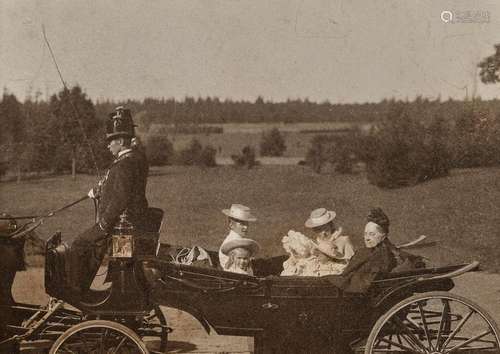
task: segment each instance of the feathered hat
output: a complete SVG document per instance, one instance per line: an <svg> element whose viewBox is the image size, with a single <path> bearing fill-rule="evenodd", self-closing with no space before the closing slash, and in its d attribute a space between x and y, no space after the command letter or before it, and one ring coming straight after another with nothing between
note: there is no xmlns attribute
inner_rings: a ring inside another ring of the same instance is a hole
<svg viewBox="0 0 500 354"><path fill-rule="evenodd" d="M131 138L135 136L135 127L130 110L120 106L115 109L115 111L109 114L109 118L106 125L106 139L109 141L122 137Z"/></svg>
<svg viewBox="0 0 500 354"><path fill-rule="evenodd" d="M383 211L381 208L377 207L370 210L369 215L368 213L367 220L368 222L372 222L380 226L382 229L386 234L389 232L389 228L390 222L388 217Z"/></svg>

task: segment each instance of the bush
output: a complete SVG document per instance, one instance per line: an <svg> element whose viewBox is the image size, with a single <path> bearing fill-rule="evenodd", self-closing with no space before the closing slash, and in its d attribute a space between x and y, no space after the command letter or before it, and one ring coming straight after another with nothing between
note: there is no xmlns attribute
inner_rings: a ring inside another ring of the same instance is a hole
<svg viewBox="0 0 500 354"><path fill-rule="evenodd" d="M353 150L353 146L349 145L350 141L347 139L342 139L343 141L339 143L335 144L335 151L332 152L332 156L330 161L335 164L335 171L339 173L346 174L352 173L353 169L353 165L355 157Z"/></svg>
<svg viewBox="0 0 500 354"><path fill-rule="evenodd" d="M192 139L188 147L180 151L178 161L179 164L184 165L197 165L203 148L200 142L196 139Z"/></svg>
<svg viewBox="0 0 500 354"><path fill-rule="evenodd" d="M372 132L368 144L364 145L365 150L363 154L366 160L368 180L373 184L386 188L393 188L411 185L448 174L449 168L449 162L450 158L446 144L447 138L447 130L444 120L438 116L434 117L428 129L421 121L421 117L427 113L416 110L410 111L406 103L394 103L385 120L378 125Z"/></svg>
<svg viewBox="0 0 500 354"><path fill-rule="evenodd" d="M199 161L198 159L198 164L199 166L208 167L213 167L217 166L215 158L216 154L217 153L215 148L209 145L208 145L203 148L203 149L200 154Z"/></svg>
<svg viewBox="0 0 500 354"><path fill-rule="evenodd" d="M310 166L315 173L320 173L322 168L327 161L327 149L326 145L328 144L329 137L325 135L317 135L312 138L310 147L306 155L306 164Z"/></svg>
<svg viewBox="0 0 500 354"><path fill-rule="evenodd" d="M253 167L258 164L255 157L255 152L253 148L249 146L245 146L242 150L242 153L237 155L231 155L231 157L237 167L244 167L246 166L249 170Z"/></svg>
<svg viewBox="0 0 500 354"><path fill-rule="evenodd" d="M488 166L494 165L500 163L500 116L495 116L489 112L479 107L475 107L476 102L464 102L462 111L457 118L453 137L452 152L453 166L461 168Z"/></svg>
<svg viewBox="0 0 500 354"><path fill-rule="evenodd" d="M209 145L203 147L197 139L193 139L190 144L186 149L180 151L178 159L178 163L182 165L194 165L204 167L212 167L216 166L216 162L215 158L216 154L216 149Z"/></svg>
<svg viewBox="0 0 500 354"><path fill-rule="evenodd" d="M151 166L158 166L169 165L173 163L174 153L173 145L170 141L166 136L149 136L146 140L146 154L148 161Z"/></svg>
<svg viewBox="0 0 500 354"><path fill-rule="evenodd" d="M260 152L261 156L282 156L286 149L285 141L283 136L277 128L273 128L272 130L263 134L262 139L260 145Z"/></svg>
<svg viewBox="0 0 500 354"><path fill-rule="evenodd" d="M349 131L342 133L345 135L316 135L311 141L311 146L308 151L306 157L306 162L316 173L320 173L323 167L327 163L333 165L336 172L341 173L352 173L354 163L358 158L358 147L360 139L361 139L355 131Z"/></svg>
<svg viewBox="0 0 500 354"><path fill-rule="evenodd" d="M4 162L1 162L0 160L0 177L3 177L6 173L8 170L8 164Z"/></svg>

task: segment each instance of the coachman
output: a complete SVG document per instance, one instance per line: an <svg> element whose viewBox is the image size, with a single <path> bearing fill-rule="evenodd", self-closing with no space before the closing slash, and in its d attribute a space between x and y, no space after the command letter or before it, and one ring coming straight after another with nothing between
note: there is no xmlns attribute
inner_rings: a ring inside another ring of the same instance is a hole
<svg viewBox="0 0 500 354"><path fill-rule="evenodd" d="M130 110L118 106L115 111L109 115L106 128L107 132L106 136L109 150L115 157L104 178L87 194L98 202L98 215L95 225L76 237L71 244L70 253L69 281L72 289L75 293L84 293L89 289L107 248L109 238L116 224L125 218L132 227L141 229L147 214L148 204L145 194L148 172L148 163L143 151L133 146L132 141L135 137L134 125Z"/></svg>

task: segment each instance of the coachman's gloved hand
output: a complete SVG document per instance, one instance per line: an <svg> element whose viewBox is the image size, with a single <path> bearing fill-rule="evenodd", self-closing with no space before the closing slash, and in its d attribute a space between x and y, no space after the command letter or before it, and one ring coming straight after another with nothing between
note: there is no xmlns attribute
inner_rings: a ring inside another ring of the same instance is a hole
<svg viewBox="0 0 500 354"><path fill-rule="evenodd" d="M88 193L89 198L94 199L98 199L100 196L99 189L97 188L92 188Z"/></svg>

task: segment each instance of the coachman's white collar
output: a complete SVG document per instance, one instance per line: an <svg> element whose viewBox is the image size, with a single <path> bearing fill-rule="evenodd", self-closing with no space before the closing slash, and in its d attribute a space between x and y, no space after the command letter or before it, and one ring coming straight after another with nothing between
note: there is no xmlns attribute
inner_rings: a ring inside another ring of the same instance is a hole
<svg viewBox="0 0 500 354"><path fill-rule="evenodd" d="M132 150L133 149L129 148L127 149L126 149L119 151L117 157L119 157L123 155L132 151Z"/></svg>

